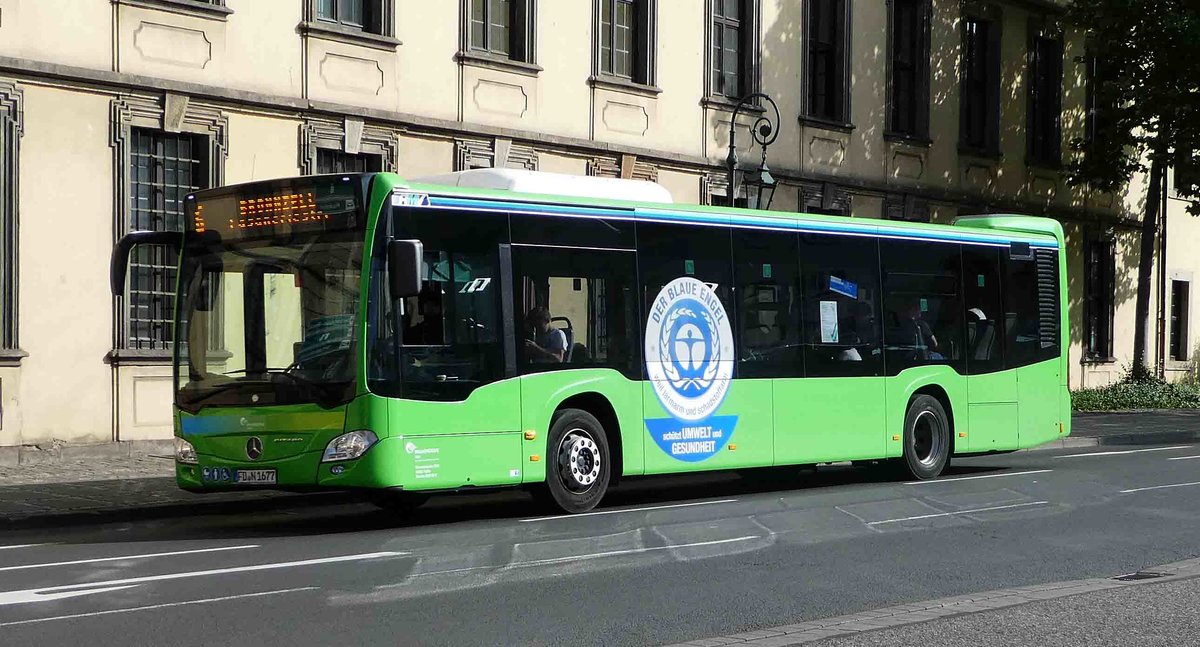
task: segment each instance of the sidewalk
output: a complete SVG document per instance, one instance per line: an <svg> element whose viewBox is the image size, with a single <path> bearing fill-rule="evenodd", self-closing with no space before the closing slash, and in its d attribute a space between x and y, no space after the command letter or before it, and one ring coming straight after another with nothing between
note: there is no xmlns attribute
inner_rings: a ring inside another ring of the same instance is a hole
<svg viewBox="0 0 1200 647"><path fill-rule="evenodd" d="M0 465L0 529L110 522L193 514L247 512L344 496L338 493L305 495L263 490L196 495L179 489L175 483L173 457L162 454L159 445L148 444L140 447L114 448L110 445L72 448L69 452L42 453L36 450L26 452L26 463Z"/></svg>
<svg viewBox="0 0 1200 647"><path fill-rule="evenodd" d="M0 461L0 528L52 524L60 525L168 517L173 515L262 510L282 505L296 505L335 500L348 500L352 495L334 492L311 495L283 493L266 490L197 495L176 488L173 461L166 443L115 444L86 447L55 447L48 450L0 448L18 460ZM1150 411L1130 413L1075 413L1072 437L1043 445L1041 449L1103 445L1150 445L1200 442L1200 411Z"/></svg>

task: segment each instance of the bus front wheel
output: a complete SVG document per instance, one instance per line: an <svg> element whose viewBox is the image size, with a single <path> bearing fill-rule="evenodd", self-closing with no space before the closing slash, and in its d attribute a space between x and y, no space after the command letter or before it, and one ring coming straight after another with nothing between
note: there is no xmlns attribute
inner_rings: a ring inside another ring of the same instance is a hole
<svg viewBox="0 0 1200 647"><path fill-rule="evenodd" d="M903 461L908 473L917 479L929 479L937 477L948 465L952 448L952 440L949 422L943 407L936 398L924 394L916 396L911 400L905 417L903 443Z"/></svg>
<svg viewBox="0 0 1200 647"><path fill-rule="evenodd" d="M552 502L555 506L568 513L579 513L591 510L601 501L608 487L611 467L609 448L603 427L597 419L588 412L577 409L564 409L554 415L547 440L546 481L541 487L543 498Z"/></svg>

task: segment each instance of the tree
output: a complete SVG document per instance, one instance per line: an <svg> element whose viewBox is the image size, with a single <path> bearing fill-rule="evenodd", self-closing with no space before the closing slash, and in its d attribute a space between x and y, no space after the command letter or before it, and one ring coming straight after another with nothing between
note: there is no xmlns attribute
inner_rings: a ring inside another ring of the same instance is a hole
<svg viewBox="0 0 1200 647"><path fill-rule="evenodd" d="M1200 3L1196 0L1072 0L1067 20L1087 31L1087 60L1091 80L1086 136L1071 141L1071 148L1078 153L1068 165L1068 177L1072 184L1085 184L1102 191L1120 191L1137 174L1149 174L1142 219L1132 374L1136 380L1150 377L1145 356L1154 249L1159 229L1160 213L1167 168L1200 161L1197 156L1200 151ZM1200 200L1200 186L1176 186L1182 196ZM1189 211L1200 216L1195 202Z"/></svg>

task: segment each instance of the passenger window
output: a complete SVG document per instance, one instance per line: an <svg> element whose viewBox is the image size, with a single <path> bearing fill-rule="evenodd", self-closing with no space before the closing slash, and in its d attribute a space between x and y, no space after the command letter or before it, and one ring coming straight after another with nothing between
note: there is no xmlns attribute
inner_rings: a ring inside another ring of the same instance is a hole
<svg viewBox="0 0 1200 647"><path fill-rule="evenodd" d="M1059 356L1059 289L1057 251L1041 249L1034 250L1023 244L1014 244L1004 252L1006 273L1004 289L1007 366L1020 367Z"/></svg>
<svg viewBox="0 0 1200 647"><path fill-rule="evenodd" d="M1001 329L1004 314L1001 305L1000 251L996 248L964 246L962 254L963 262L963 285L967 367L969 374L980 374L1004 370L1003 348L1004 335Z"/></svg>
<svg viewBox="0 0 1200 647"><path fill-rule="evenodd" d="M545 248L514 245L513 254L516 299L515 314L518 318L518 360L522 373L571 368L600 367L614 368L633 378L641 377L638 365L639 347L635 283L635 254L631 251L602 251L565 248Z"/></svg>
<svg viewBox="0 0 1200 647"><path fill-rule="evenodd" d="M803 377L803 357L799 347L800 332L798 307L800 282L796 234L791 232L773 232L735 229L733 233L734 266L739 317L735 329L739 342L738 369L740 377Z"/></svg>
<svg viewBox="0 0 1200 647"><path fill-rule="evenodd" d="M883 360L880 342L878 242L872 238L818 234L800 234L799 250L803 295L802 315L803 329L802 339L805 373L809 377L865 376L882 375Z"/></svg>
<svg viewBox="0 0 1200 647"><path fill-rule="evenodd" d="M643 313L651 313L655 299L664 286L678 278L688 276L696 278L713 288L731 324L738 319L732 298L731 234L729 229L714 227L691 227L651 223L639 223L637 228L638 242L638 266L641 278ZM643 314L640 329L644 336L647 315Z"/></svg>
<svg viewBox="0 0 1200 647"><path fill-rule="evenodd" d="M881 244L881 266L884 284L884 331L888 375L894 375L908 367L932 364L949 364L961 372L964 341L962 321L963 308L960 290L961 253L958 245L890 240L883 240Z"/></svg>

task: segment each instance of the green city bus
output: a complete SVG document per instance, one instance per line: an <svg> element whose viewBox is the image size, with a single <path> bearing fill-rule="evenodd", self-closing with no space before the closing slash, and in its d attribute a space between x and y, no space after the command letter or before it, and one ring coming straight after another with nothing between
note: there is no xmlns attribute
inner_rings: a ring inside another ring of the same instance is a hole
<svg viewBox="0 0 1200 647"><path fill-rule="evenodd" d="M176 476L181 487L198 493L246 488L371 490L382 504L411 507L434 493L522 485L569 513L591 510L620 477L852 461L885 462L920 480L939 476L954 456L1013 451L1061 438L1071 431L1066 367L1065 250L1061 226L1052 219L1011 215L964 216L947 225L672 204L642 182L488 169L410 183L390 173L327 175L258 182L197 192L186 199L186 232L131 232L113 250L113 294L123 297L130 255L138 245L174 248L179 258L174 327Z"/></svg>

